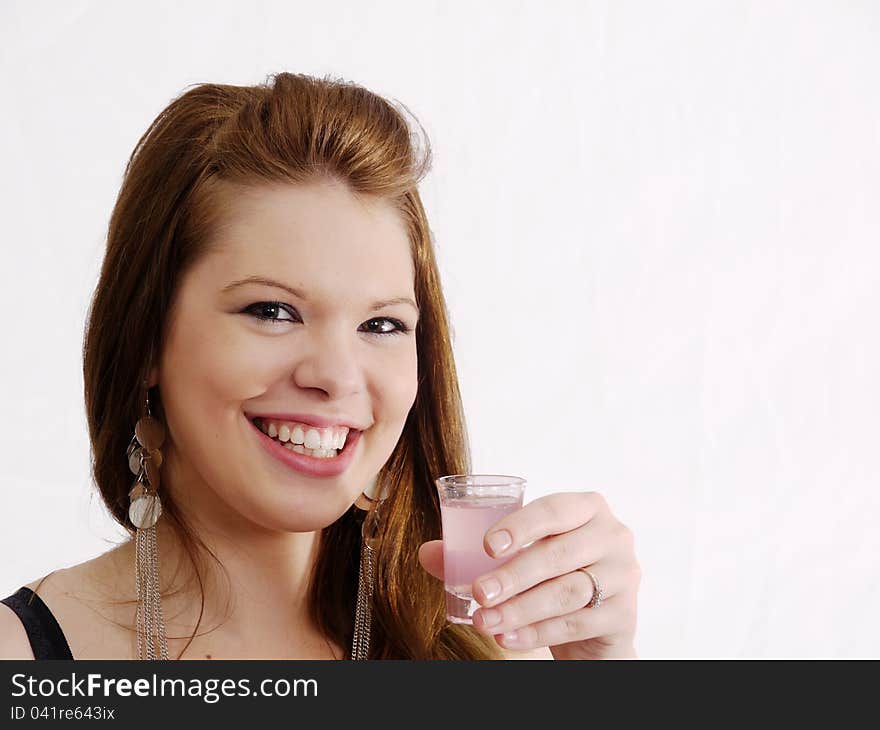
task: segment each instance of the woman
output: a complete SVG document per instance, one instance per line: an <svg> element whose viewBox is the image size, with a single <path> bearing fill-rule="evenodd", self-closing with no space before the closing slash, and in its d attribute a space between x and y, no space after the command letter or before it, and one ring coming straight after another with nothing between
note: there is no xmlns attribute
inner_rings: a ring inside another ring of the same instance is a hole
<svg viewBox="0 0 880 730"><path fill-rule="evenodd" d="M555 659L633 657L639 572L630 531L614 518L601 495L579 491L545 495L506 517L485 538L491 555L507 541L515 557L474 586L481 607L470 628L445 621L437 476L471 471L445 304L418 184L430 163L430 150L419 151L404 115L385 100L356 85L282 72L258 87L200 84L173 101L152 124L133 152L109 226L107 252L89 315L84 344L84 384L95 481L110 514L134 537L108 553L27 584L0 605L0 656L28 658L332 658L491 659L535 654Z"/></svg>

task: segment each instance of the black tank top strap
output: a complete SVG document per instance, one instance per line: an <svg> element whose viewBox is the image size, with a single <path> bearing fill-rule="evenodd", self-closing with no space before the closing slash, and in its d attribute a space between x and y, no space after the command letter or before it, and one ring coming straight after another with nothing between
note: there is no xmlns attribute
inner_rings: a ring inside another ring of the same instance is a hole
<svg viewBox="0 0 880 730"><path fill-rule="evenodd" d="M36 660L51 659L72 660L73 656L62 630L56 619L42 599L28 587L23 586L14 594L1 601L16 613L24 626Z"/></svg>

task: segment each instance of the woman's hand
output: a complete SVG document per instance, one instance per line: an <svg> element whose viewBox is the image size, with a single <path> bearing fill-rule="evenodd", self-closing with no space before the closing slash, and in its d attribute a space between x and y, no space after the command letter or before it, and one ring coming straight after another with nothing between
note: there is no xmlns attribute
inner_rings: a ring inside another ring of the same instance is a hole
<svg viewBox="0 0 880 730"><path fill-rule="evenodd" d="M474 597L482 606L473 616L475 629L493 636L502 647L516 651L548 646L555 659L636 658L634 643L637 618L637 595L642 573L635 556L633 532L613 516L604 498L596 492L553 493L537 499L498 521L484 536L484 548L491 557L514 555L507 563L479 577L473 587ZM442 579L442 541L425 542L418 553L421 564L432 574ZM593 597L593 582L579 567L586 567L597 579L605 597L599 606L586 607Z"/></svg>

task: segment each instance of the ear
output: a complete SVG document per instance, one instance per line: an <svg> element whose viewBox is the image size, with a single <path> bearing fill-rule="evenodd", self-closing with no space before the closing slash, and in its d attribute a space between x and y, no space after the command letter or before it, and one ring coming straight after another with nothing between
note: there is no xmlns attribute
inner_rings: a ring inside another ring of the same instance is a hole
<svg viewBox="0 0 880 730"><path fill-rule="evenodd" d="M148 387L151 388L158 385L159 379L158 365L151 366L147 380Z"/></svg>

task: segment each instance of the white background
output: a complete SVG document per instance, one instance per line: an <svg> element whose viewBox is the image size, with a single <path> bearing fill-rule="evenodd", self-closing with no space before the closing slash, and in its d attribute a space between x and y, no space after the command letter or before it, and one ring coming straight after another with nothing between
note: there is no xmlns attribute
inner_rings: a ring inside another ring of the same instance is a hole
<svg viewBox="0 0 880 730"><path fill-rule="evenodd" d="M3 2L0 8L2 265L0 275L4 417L0 423L0 592L98 554L120 536L90 488L80 352L85 312L97 278L108 219L130 150L158 112L192 83L258 83L277 70L341 76L406 104L425 126L435 151L435 168L422 186L450 305L476 471L520 474L531 480L527 500L555 491L599 490L635 533L643 574L637 647L643 657L880 657L880 583L875 566L880 550L878 461L880 261L880 4L873 2L217 2Z"/></svg>

